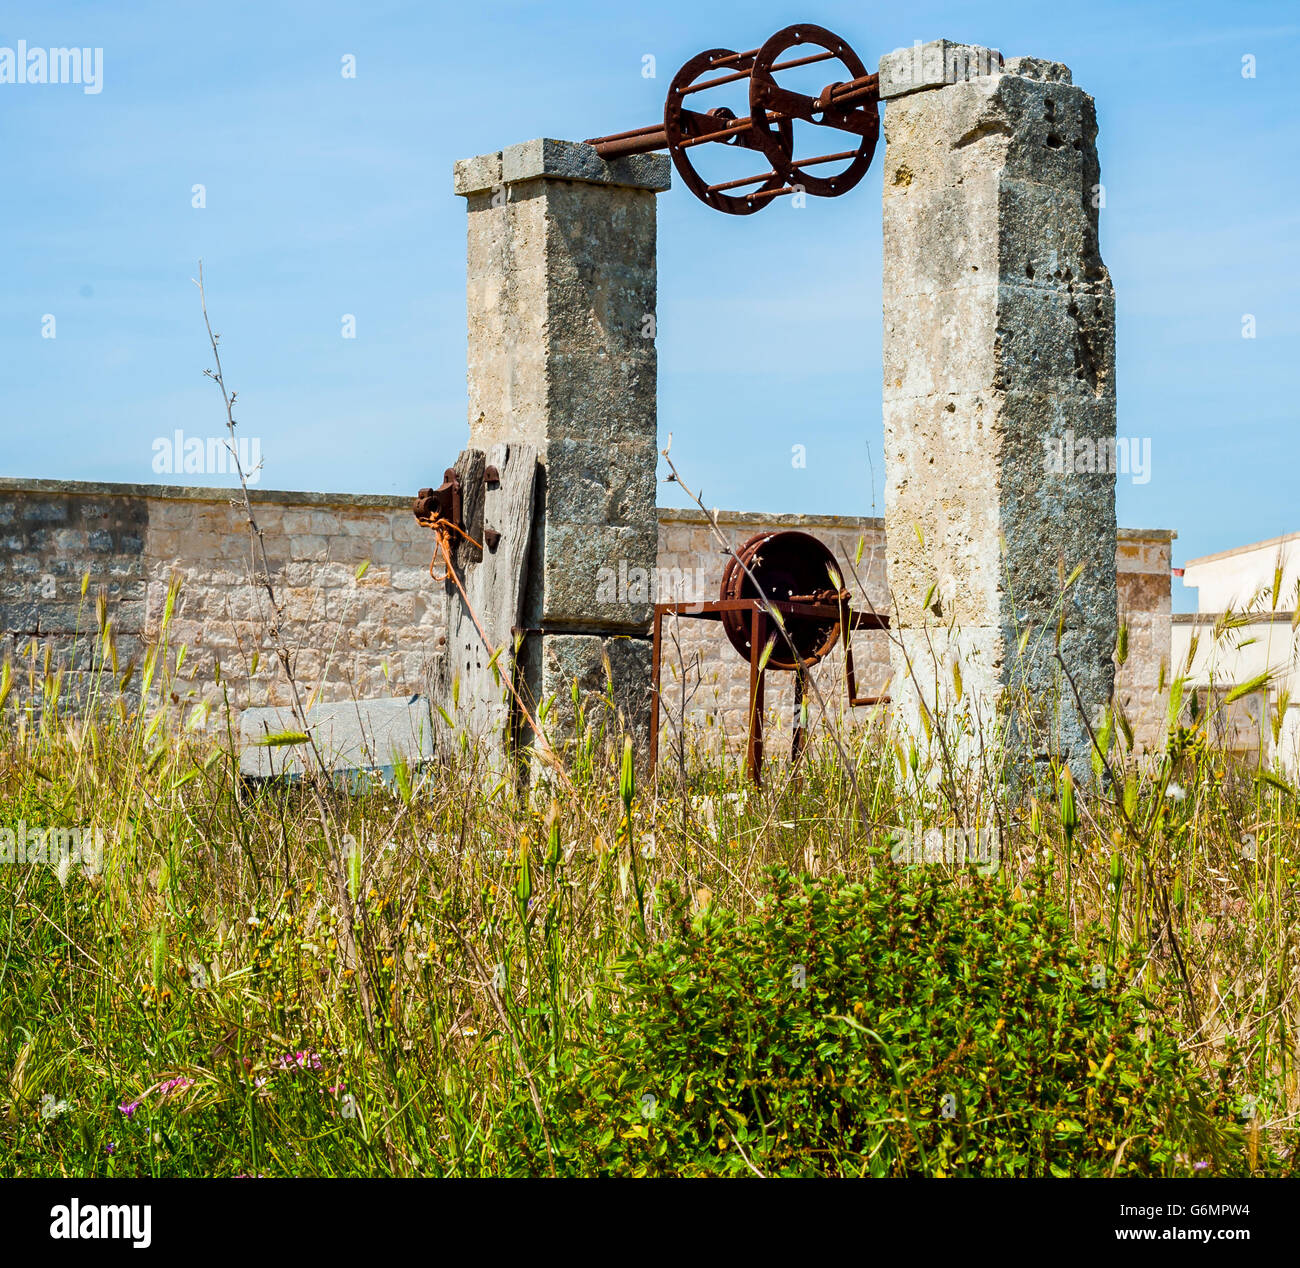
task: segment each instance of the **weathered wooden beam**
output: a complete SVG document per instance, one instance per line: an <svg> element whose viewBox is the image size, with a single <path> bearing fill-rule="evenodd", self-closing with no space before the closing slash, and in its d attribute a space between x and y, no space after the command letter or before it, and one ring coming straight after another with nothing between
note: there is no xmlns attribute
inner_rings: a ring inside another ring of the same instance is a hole
<svg viewBox="0 0 1300 1268"><path fill-rule="evenodd" d="M522 622L527 565L531 540L538 457L533 446L501 442L485 451L467 448L457 460L456 469L461 479L464 529L483 549L462 540L451 553L459 588L449 575L445 583L447 610L446 643L435 663L431 687L439 745L444 748L464 732L493 769L504 770L515 722L515 705L508 686L515 676L514 631ZM483 475L488 468L496 468L498 480L488 484ZM452 719L450 729L439 709Z"/></svg>

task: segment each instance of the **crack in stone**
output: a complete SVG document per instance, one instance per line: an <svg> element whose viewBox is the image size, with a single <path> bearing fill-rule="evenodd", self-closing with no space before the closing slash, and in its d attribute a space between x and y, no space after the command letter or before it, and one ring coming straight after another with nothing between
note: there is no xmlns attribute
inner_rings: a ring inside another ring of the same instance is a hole
<svg viewBox="0 0 1300 1268"><path fill-rule="evenodd" d="M978 123L950 146L952 150L960 149L991 136L1003 136L1010 137L1012 133L1009 123L1004 119L985 119Z"/></svg>
<svg viewBox="0 0 1300 1268"><path fill-rule="evenodd" d="M1082 315L1075 300L1072 296L1067 307L1067 311L1074 323L1076 339L1075 356L1075 375L1087 383L1094 398L1102 395L1100 366L1091 342L1085 330Z"/></svg>

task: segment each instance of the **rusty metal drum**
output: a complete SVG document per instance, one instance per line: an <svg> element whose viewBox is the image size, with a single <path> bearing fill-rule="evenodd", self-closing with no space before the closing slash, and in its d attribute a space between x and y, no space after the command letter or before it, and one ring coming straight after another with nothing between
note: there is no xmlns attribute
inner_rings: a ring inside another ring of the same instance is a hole
<svg viewBox="0 0 1300 1268"><path fill-rule="evenodd" d="M762 532L746 541L728 561L722 580L720 597L724 600L765 598L780 602L835 603L841 592L832 575L832 568L838 573L832 551L816 537L798 530ZM840 619L792 615L785 617L787 633L806 665L817 663L834 648L841 635ZM741 656L750 659L750 620L747 612L722 612L720 618L729 641ZM798 666L786 641L778 635L766 668L781 671L794 671Z"/></svg>

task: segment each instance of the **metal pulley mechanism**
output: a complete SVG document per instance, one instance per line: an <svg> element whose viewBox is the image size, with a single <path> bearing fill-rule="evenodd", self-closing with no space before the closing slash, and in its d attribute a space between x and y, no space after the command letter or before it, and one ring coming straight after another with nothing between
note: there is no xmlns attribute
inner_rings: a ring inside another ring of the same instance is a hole
<svg viewBox="0 0 1300 1268"><path fill-rule="evenodd" d="M782 195L800 192L819 197L834 197L852 190L869 168L879 136L879 76L867 73L864 63L844 39L817 25L796 24L777 32L760 47L743 52L722 48L707 50L686 61L670 83L662 122L587 141L603 159L613 159L666 149L683 181L704 203L727 214L751 215ZM699 146L712 143L748 150L766 160L766 169L751 176L712 182L703 178L693 159ZM800 158L795 156L796 123L843 133L849 147ZM846 74L813 93L801 92L785 83L791 72L820 63L839 64ZM708 106L709 95L742 83L748 87L748 114L740 115L729 105ZM841 168L827 172L816 170L837 162Z"/></svg>
<svg viewBox="0 0 1300 1268"><path fill-rule="evenodd" d="M729 558L722 580L720 598L726 600L766 598L793 605L824 605L835 615L815 616L794 611L785 616L785 629L806 670L832 651L841 636L840 606L848 593L832 585L832 569L837 574L833 552L815 536L799 531L772 531L753 536ZM721 620L729 642L746 661L752 654L749 621L743 611L723 611ZM776 637L766 668L786 672L801 669L784 638Z"/></svg>
<svg viewBox="0 0 1300 1268"><path fill-rule="evenodd" d="M760 784L763 759L764 680L769 669L794 673L794 728L790 755L797 762L804 744L805 718L802 706L810 669L841 644L844 652L844 682L850 706L870 706L889 702L886 695L858 695L853 658L851 631L888 629L888 616L875 612L853 612L850 592L843 588L833 552L812 534L791 530L759 533L731 553L722 578L720 597L715 601L659 603L655 604L652 640L652 683L654 699L650 738L652 766L657 761L664 620L686 618L719 621L729 642L749 666L747 766L755 785Z"/></svg>

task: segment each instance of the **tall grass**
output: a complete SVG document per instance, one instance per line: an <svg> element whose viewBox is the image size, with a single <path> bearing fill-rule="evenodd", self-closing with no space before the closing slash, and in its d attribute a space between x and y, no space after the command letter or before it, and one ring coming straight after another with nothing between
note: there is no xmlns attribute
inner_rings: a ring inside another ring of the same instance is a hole
<svg viewBox="0 0 1300 1268"><path fill-rule="evenodd" d="M185 649L168 643L172 589L159 638L131 683L116 662L111 622L101 602L93 619L94 685L79 701L64 697L57 665L37 646L0 681L0 826L102 830L102 866L7 862L0 873L0 1172L13 1175L490 1175L503 1167L493 1136L499 1117L524 1094L546 1133L554 1083L571 1046L618 1015L624 966L671 934L664 896L671 884L696 909L754 913L770 866L872 884L903 831L956 825L915 750L900 747L879 721L813 742L795 773L773 761L768 787L752 791L735 762L697 755L682 779L665 769L657 788L640 784L607 695L577 701L578 735L564 753L572 788L499 779L466 744L447 763L361 788L323 790L330 824L305 786L242 785L228 708L180 708ZM1296 793L1277 773L1245 769L1216 748L1174 703L1168 754L1144 766L1112 727L1091 785L1053 770L1002 818L997 876L943 863L926 865L958 887L1005 883L1022 901L1059 906L1079 943L1102 945L1098 972L1122 974L1207 1074L1229 1069L1246 1136L1243 1170L1277 1168L1293 1155L1296 1123L1297 931L1300 927Z"/></svg>

